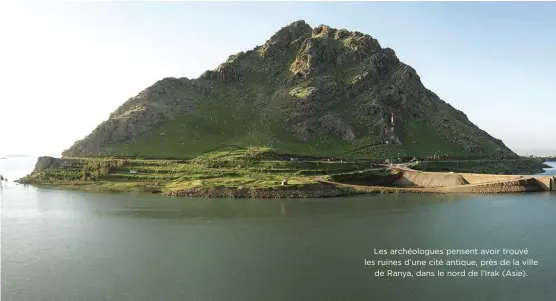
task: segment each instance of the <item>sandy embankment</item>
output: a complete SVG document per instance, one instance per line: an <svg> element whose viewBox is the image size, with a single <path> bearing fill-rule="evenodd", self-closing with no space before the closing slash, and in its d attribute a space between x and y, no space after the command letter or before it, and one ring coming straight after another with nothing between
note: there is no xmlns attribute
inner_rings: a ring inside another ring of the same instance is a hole
<svg viewBox="0 0 556 301"><path fill-rule="evenodd" d="M392 183L392 185L396 186L405 187L416 187L429 188L451 186L464 185L469 184L465 179L465 178L458 174L442 173L416 172L410 171L403 171L402 177Z"/></svg>
<svg viewBox="0 0 556 301"><path fill-rule="evenodd" d="M477 193L508 193L531 192L546 191L539 184L539 182L534 178L517 178L519 179L502 180L502 181L487 183L483 183L467 185L448 187L444 187L438 189L446 192Z"/></svg>
<svg viewBox="0 0 556 301"><path fill-rule="evenodd" d="M532 177L526 177L519 175L499 175L444 173L438 172L421 172L404 170L401 178L393 183L395 185L409 187L421 187L428 190L432 189L441 192L481 193L506 193L529 192L546 191L547 189L542 180Z"/></svg>
<svg viewBox="0 0 556 301"><path fill-rule="evenodd" d="M548 186L545 182L550 182L537 177L514 175L461 174L455 173L433 172L424 172L405 169L398 169L398 176L388 183L380 183L375 181L376 179L369 177L367 185L358 185L357 189L376 189L384 185L382 188L389 190L407 191L416 192L427 192L450 193L454 192L463 193L508 193L527 192L546 191ZM345 184L337 183L341 185Z"/></svg>

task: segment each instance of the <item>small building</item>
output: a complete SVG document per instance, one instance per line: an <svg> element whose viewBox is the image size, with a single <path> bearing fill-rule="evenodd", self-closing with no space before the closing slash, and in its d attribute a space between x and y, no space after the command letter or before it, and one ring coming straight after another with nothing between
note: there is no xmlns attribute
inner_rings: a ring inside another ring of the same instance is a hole
<svg viewBox="0 0 556 301"><path fill-rule="evenodd" d="M130 170L129 173L132 174L137 174L137 170Z"/></svg>
<svg viewBox="0 0 556 301"><path fill-rule="evenodd" d="M281 183L282 187L283 186L288 184L288 180L287 179L283 179Z"/></svg>

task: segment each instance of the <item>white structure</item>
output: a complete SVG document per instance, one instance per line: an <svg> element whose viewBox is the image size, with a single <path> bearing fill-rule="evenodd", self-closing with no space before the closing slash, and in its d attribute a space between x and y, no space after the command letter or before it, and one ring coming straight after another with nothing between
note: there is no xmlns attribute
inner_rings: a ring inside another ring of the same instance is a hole
<svg viewBox="0 0 556 301"><path fill-rule="evenodd" d="M135 174L138 172L135 170L130 170L129 173L131 174Z"/></svg>
<svg viewBox="0 0 556 301"><path fill-rule="evenodd" d="M394 114L395 113L391 112L391 131L394 132L395 132L395 119Z"/></svg>

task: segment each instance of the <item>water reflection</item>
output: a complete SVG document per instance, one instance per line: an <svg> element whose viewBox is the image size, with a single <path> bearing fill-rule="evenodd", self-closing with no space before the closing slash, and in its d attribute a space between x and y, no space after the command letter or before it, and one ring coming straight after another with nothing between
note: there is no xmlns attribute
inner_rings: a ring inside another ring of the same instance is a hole
<svg viewBox="0 0 556 301"><path fill-rule="evenodd" d="M181 199L171 198L167 200L157 199L156 202L147 198L142 201L135 201L117 209L105 208L92 209L91 213L100 217L149 218L160 219L215 218L261 218L278 217L285 218L311 216L358 216L371 214L412 210L419 210L424 207L435 204L451 203L467 199L471 196L459 195L367 195L338 198L322 199L263 200L249 199ZM120 197L111 195L112 198L120 199Z"/></svg>
<svg viewBox="0 0 556 301"><path fill-rule="evenodd" d="M94 193L32 187L24 187L20 185L4 191L2 195L7 202L2 203L3 216L19 215L28 210L26 216L35 216L37 212L58 216L75 217L79 215L87 215L105 218L178 219L198 218L203 219L273 218L317 217L322 216L365 216L377 214L391 214L419 210L426 210L433 205L444 205L471 200L488 199L494 206L497 200L505 201L510 195L487 195L483 196L458 194L388 194L368 195L334 198L304 199L205 199L170 197L146 194ZM542 193L531 195L520 195L519 198L542 198L550 196Z"/></svg>
<svg viewBox="0 0 556 301"><path fill-rule="evenodd" d="M556 194L543 193L496 195L384 194L322 199L264 200L252 199L193 199L145 194L92 193L32 187L11 186L2 191L2 295L7 300L229 300L430 300L430 292L434 292L437 300L553 300L555 230ZM373 269L363 266L363 259L380 259L373 253L375 248L403 248L528 248L541 265L532 269L530 278L516 280L467 278L423 278L408 280L373 277Z"/></svg>

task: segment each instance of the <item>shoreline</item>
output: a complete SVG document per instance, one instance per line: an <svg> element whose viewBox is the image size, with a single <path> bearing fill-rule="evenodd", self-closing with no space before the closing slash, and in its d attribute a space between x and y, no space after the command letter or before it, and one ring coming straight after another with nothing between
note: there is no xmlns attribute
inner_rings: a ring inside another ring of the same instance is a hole
<svg viewBox="0 0 556 301"><path fill-rule="evenodd" d="M64 158L40 157L32 173L16 181L21 184L94 192L135 192L188 197L213 198L324 198L364 194L403 193L519 193L551 190L555 186L549 176L528 176L475 173L428 171L417 170L419 165L408 168L406 164L388 165L357 161L350 162L323 160L303 161L293 160L260 159L260 155L265 154L266 150L252 149L221 153L212 153L190 160L153 160L106 158ZM503 170L537 167L534 161L525 159L510 161L488 162L484 163ZM467 171L474 166L484 170L480 162L467 162L460 170ZM448 161L431 163L443 168L454 164Z"/></svg>
<svg viewBox="0 0 556 301"><path fill-rule="evenodd" d="M420 194L424 193L443 194L446 192L429 190L422 188L413 188L373 186L354 188L342 185L337 185L326 183L309 185L309 187L281 186L265 188L221 187L202 187L168 191L163 191L148 188L142 189L132 189L128 190L114 189L104 186L103 183L93 184L65 184L43 183L27 183L15 182L19 185L30 185L35 187L78 191L96 193L104 192L119 193L130 193L153 194L174 197L213 198L254 198L265 199L318 198L330 198L357 195L412 193Z"/></svg>
<svg viewBox="0 0 556 301"><path fill-rule="evenodd" d="M549 192L536 177L527 177L519 176L519 178L509 179L471 184L447 186L427 187L410 186L406 187L393 186L358 185L335 182L317 178L318 184L283 186L260 188L236 187L199 187L177 190L171 190L163 191L155 187L144 186L138 189L130 183L135 189L116 189L103 183L56 184L52 183L19 183L19 185L30 185L38 187L45 187L90 192L108 192L156 194L174 197L207 198L234 198L257 199L276 199L329 198L349 196L353 195L394 194L404 193L417 194L495 194L537 193Z"/></svg>

